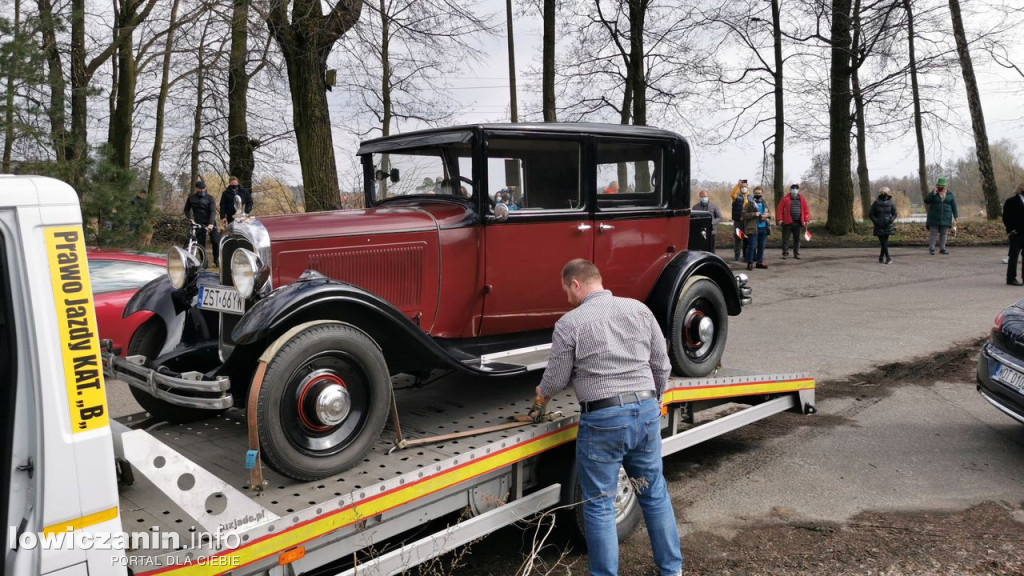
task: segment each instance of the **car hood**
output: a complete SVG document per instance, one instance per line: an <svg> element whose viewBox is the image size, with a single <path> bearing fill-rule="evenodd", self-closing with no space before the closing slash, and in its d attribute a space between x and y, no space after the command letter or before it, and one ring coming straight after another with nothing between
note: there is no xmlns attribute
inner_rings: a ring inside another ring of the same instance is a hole
<svg viewBox="0 0 1024 576"><path fill-rule="evenodd" d="M466 206L454 203L436 202L412 206L391 206L362 209L261 217L259 219L266 229L272 242L342 236L377 234L388 232L407 232L437 230L458 224L470 217L471 210Z"/></svg>

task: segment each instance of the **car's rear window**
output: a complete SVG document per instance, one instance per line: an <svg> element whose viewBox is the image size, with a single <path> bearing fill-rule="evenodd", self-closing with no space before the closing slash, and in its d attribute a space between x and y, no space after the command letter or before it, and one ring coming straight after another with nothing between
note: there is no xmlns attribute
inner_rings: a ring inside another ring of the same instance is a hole
<svg viewBox="0 0 1024 576"><path fill-rule="evenodd" d="M663 202L661 179L663 151L660 145L644 143L601 142L596 146L597 157L596 166L598 207L603 210L662 206Z"/></svg>
<svg viewBox="0 0 1024 576"><path fill-rule="evenodd" d="M138 289L153 279L165 274L166 268L162 266L147 263L117 260L89 260L90 278L94 294Z"/></svg>

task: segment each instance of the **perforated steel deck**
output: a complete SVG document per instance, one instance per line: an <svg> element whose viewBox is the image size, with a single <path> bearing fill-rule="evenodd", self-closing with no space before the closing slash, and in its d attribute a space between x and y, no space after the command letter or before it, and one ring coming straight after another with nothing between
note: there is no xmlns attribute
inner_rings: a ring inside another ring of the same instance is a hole
<svg viewBox="0 0 1024 576"><path fill-rule="evenodd" d="M246 425L240 413L230 412L221 417L187 425L158 425L148 430L153 437L247 495L279 518L239 533L242 543L271 536L339 510L359 507L381 495L393 493L428 478L449 474L470 464L494 460L494 455L517 446L556 436L566 442L576 435L572 428L578 420L578 405L570 389L551 399L547 410L563 412L564 417L553 422L521 426L501 431L388 453L396 436L390 422L362 464L342 474L317 481L304 483L285 478L264 467L264 477L269 483L263 494L256 498L246 487L249 477L244 465L247 446ZM406 439L423 438L506 423L516 414L524 414L531 405L539 374L481 384L466 376L450 376L417 388L408 381L395 382L400 424ZM179 562L217 551L193 540L201 530L170 498L137 473L135 485L121 489L121 513L125 531L148 530L179 534ZM745 386L797 382L807 375L753 375L734 370L721 370L715 377L699 379L671 379L669 389L671 394L688 394L690 400L708 390L720 399L721 390ZM212 509L217 507L217 496L206 499ZM155 555L166 561L167 550ZM145 574L145 567L135 573Z"/></svg>

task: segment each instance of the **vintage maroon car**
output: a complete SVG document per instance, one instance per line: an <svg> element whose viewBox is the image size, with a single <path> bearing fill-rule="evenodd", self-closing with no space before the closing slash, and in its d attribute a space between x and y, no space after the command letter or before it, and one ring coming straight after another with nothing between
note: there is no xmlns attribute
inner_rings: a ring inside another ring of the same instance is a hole
<svg viewBox="0 0 1024 576"><path fill-rule="evenodd" d="M644 127L580 124L480 125L423 131L364 142L359 150L365 177L365 209L256 218L245 215L232 224L221 245L221 275L205 272L181 249L169 254L169 277L145 287L125 311L152 310L156 315L132 337L128 360L113 363L143 406L156 416L181 422L234 406L256 406L262 458L275 470L298 479L315 479L350 467L368 451L387 420L392 399L391 376L401 373L423 376L438 368L479 374L481 385L545 366L553 325L570 307L560 286L560 269L572 258L592 259L602 272L606 289L648 303L668 338L672 364L678 375L705 376L719 364L727 336L728 316L738 314L751 292L720 258L702 250L690 250L689 144L675 133Z"/></svg>

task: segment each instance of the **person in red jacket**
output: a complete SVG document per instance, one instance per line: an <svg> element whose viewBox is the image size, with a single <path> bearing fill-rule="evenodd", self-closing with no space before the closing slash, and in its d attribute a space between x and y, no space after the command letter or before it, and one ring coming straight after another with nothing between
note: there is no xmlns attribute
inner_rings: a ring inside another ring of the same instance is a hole
<svg viewBox="0 0 1024 576"><path fill-rule="evenodd" d="M782 259L788 258L788 239L792 233L793 250L794 258L800 259L799 247L804 228L810 221L810 211L806 199L799 194L799 184L793 184L790 188L789 193L780 200L776 213L777 222L782 225Z"/></svg>

